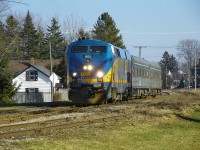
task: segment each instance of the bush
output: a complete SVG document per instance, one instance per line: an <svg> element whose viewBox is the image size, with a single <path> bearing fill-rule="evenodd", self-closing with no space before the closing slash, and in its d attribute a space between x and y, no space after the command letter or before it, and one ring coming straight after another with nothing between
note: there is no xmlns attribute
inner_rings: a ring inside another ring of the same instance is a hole
<svg viewBox="0 0 200 150"><path fill-rule="evenodd" d="M53 96L53 98L54 102L59 101L61 101L61 93L57 92L55 92Z"/></svg>

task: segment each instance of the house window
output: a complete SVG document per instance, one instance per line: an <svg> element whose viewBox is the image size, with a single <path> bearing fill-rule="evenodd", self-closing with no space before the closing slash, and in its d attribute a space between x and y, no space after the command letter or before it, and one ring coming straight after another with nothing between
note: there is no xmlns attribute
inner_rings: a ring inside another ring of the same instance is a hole
<svg viewBox="0 0 200 150"><path fill-rule="evenodd" d="M38 93L39 89L37 88L26 88L25 91L26 89L26 93Z"/></svg>
<svg viewBox="0 0 200 150"><path fill-rule="evenodd" d="M38 71L32 70L28 70L30 71L26 71L26 81L37 81L38 79Z"/></svg>

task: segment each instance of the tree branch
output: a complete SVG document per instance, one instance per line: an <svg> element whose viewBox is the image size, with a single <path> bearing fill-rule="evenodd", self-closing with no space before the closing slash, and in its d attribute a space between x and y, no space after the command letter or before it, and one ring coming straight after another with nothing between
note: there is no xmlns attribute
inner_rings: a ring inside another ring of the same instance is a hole
<svg viewBox="0 0 200 150"><path fill-rule="evenodd" d="M13 41L10 43L9 43L8 47L7 47L3 50L1 51L0 56L0 64L3 59L6 53L10 48L16 41L17 37L14 37Z"/></svg>
<svg viewBox="0 0 200 150"><path fill-rule="evenodd" d="M0 0L0 2L4 2L11 3L23 4L27 5L27 4L20 1L12 0Z"/></svg>

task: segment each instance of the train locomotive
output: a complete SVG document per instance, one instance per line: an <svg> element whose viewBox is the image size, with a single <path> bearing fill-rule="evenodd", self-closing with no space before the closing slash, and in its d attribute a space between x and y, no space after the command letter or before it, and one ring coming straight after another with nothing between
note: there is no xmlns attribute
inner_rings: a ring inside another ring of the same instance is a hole
<svg viewBox="0 0 200 150"><path fill-rule="evenodd" d="M104 41L96 40L80 40L69 44L67 51L67 58L68 68L69 84L70 88L69 93L69 99L73 102L81 104L100 104L109 102L113 102L137 98L145 97L149 95L154 96L161 93L161 69L157 63L152 63L148 61L132 55L126 49L122 49Z"/></svg>

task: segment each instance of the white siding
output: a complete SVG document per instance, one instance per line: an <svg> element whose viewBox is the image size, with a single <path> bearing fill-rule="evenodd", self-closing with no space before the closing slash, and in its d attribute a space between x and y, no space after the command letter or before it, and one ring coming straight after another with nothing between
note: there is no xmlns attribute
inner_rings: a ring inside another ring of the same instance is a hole
<svg viewBox="0 0 200 150"><path fill-rule="evenodd" d="M55 93L55 87L56 83L60 83L60 79L59 81L60 77L54 73L50 76L50 78L51 80L54 88L53 89Z"/></svg>

